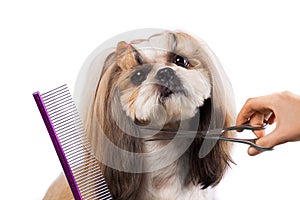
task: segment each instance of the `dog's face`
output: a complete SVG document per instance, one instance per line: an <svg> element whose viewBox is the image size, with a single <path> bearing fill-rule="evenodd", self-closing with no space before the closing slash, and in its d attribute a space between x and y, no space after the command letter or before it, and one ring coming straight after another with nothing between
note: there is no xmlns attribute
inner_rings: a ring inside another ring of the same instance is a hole
<svg viewBox="0 0 300 200"><path fill-rule="evenodd" d="M123 109L132 120L140 124L150 124L161 126L165 124L188 119L194 116L198 108L202 106L205 99L209 98L211 94L211 81L207 70L200 61L194 57L197 51L191 41L188 41L189 38L176 38L172 35L168 35L168 38L161 48L154 47L140 48L138 44L126 44L124 41L119 43L116 51L117 57L117 62L121 69L120 75L116 85L120 90L120 101Z"/></svg>

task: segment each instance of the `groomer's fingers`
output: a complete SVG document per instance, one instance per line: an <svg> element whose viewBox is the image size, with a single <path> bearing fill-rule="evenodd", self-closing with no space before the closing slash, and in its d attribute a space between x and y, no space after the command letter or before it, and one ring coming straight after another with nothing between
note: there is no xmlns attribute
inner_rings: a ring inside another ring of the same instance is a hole
<svg viewBox="0 0 300 200"><path fill-rule="evenodd" d="M242 124L250 118L251 118L254 113L258 112L262 114L270 113L272 111L271 106L272 102L270 102L270 99L268 94L267 96L263 96L254 98L249 98L244 105L239 113L237 117L236 124L238 125Z"/></svg>
<svg viewBox="0 0 300 200"><path fill-rule="evenodd" d="M256 142L257 145L268 148L272 148L278 144L278 133L277 135L276 130L273 131L273 132L258 139ZM253 147L249 147L248 152L248 153L250 156L254 156L259 154L263 152Z"/></svg>
<svg viewBox="0 0 300 200"><path fill-rule="evenodd" d="M254 126L261 126L264 124L264 120L267 118L269 118L273 124L274 117L271 116L275 116L274 115L270 113L266 114L262 114L257 112L253 114L250 121L250 124ZM270 137L265 136L265 130L256 130L258 131L253 131L255 135L259 138L255 143L264 147L272 147L276 144L270 143L269 139L270 140L272 141L273 138L269 136ZM262 152L262 151L250 146L248 150L248 154L252 156L257 155ZM269 122L270 124L270 121Z"/></svg>
<svg viewBox="0 0 300 200"><path fill-rule="evenodd" d="M250 120L250 125L255 126L263 126L264 122L265 115L258 112L257 112L253 114ZM263 137L265 135L265 131L263 130L257 130L252 132L259 138Z"/></svg>

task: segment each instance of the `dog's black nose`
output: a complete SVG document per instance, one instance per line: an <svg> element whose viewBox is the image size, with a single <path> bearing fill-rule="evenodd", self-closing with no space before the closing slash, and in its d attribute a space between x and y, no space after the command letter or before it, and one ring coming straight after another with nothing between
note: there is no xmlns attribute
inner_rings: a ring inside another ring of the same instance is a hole
<svg viewBox="0 0 300 200"><path fill-rule="evenodd" d="M163 84L165 84L173 79L175 75L175 71L172 68L168 67L166 68L160 69L157 73L156 78L157 76L157 80L158 80Z"/></svg>

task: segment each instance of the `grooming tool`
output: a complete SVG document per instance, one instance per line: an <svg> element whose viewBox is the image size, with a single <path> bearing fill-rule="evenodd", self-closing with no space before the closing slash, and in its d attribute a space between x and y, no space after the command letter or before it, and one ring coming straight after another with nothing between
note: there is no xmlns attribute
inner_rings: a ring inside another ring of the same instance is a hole
<svg viewBox="0 0 300 200"><path fill-rule="evenodd" d="M254 126L250 125L249 121L248 121L243 124L238 126L232 126L223 128L204 131L196 131L176 130L178 131L164 129L158 130L153 129L149 128L142 128L143 133L146 134L152 134L153 136L153 132L164 132L172 134L169 136L155 136L149 137L144 139L144 141L148 141L169 140L176 139L193 138L200 137L204 139L215 140L221 140L231 142L235 142L240 143L247 144L261 151L269 151L273 150L273 148L269 148L257 145L255 141L259 139L258 138L250 139L232 138L224 137L222 134L226 132L235 130L236 131L250 130L253 131L258 130L262 130L266 129L268 125L268 121L264 121L264 124L261 126Z"/></svg>
<svg viewBox="0 0 300 200"><path fill-rule="evenodd" d="M98 163L92 152L91 147L85 134L85 130L81 121L75 105L73 101L70 93L66 85L62 85L62 86L42 94L36 91L33 95L47 129L66 176L74 197L76 200L97 199L108 200L112 198Z"/></svg>

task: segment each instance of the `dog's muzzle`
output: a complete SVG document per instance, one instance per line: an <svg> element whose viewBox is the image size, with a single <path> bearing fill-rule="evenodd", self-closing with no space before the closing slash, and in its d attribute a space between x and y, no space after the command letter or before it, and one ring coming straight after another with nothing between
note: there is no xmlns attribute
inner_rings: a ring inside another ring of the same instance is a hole
<svg viewBox="0 0 300 200"><path fill-rule="evenodd" d="M162 69L161 69L157 72L156 77L159 83L159 86L161 94L161 100L164 100L171 95L175 93L181 93L185 94L184 89L180 80L173 69L169 67L167 67Z"/></svg>

